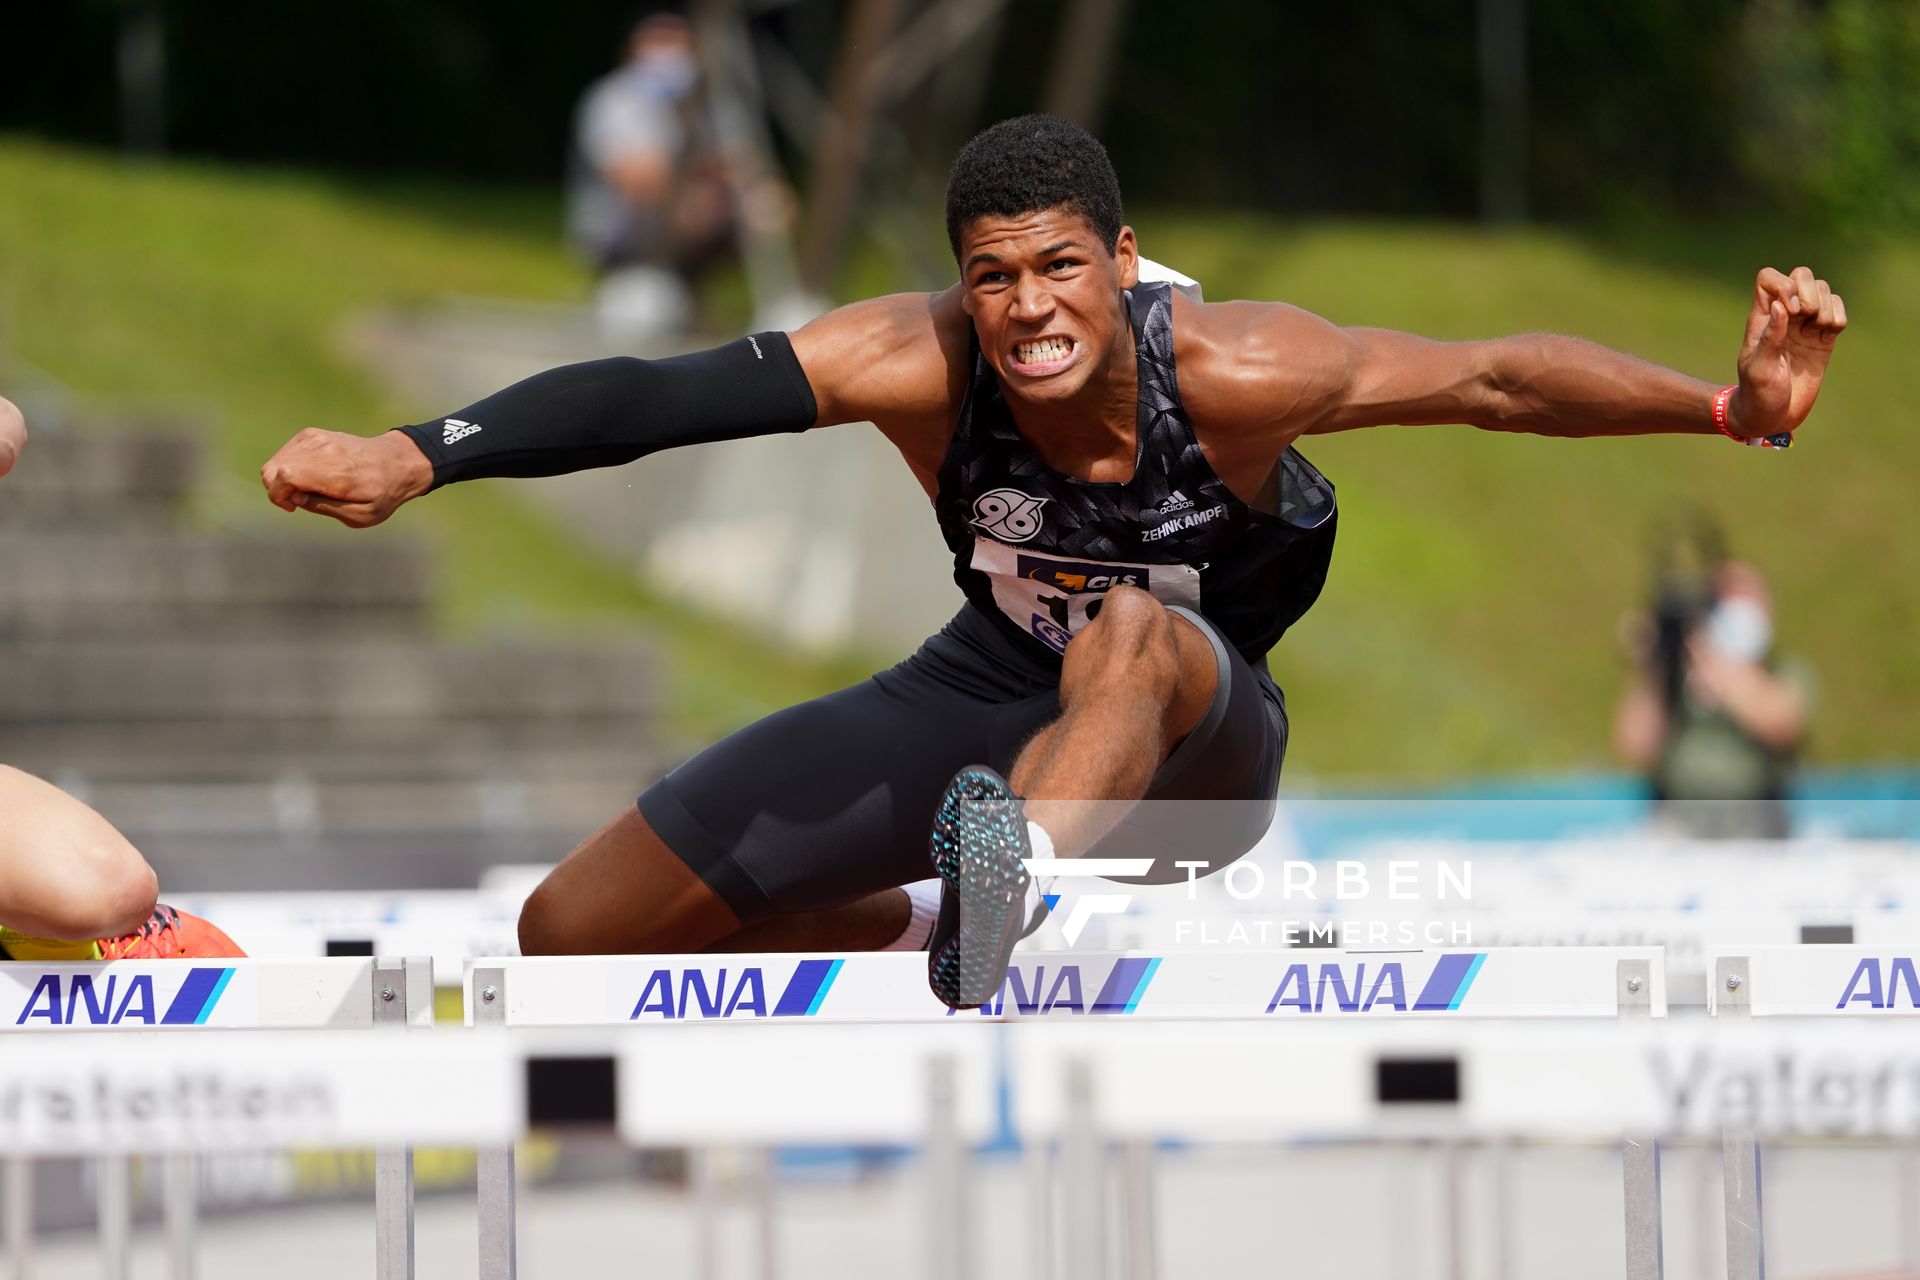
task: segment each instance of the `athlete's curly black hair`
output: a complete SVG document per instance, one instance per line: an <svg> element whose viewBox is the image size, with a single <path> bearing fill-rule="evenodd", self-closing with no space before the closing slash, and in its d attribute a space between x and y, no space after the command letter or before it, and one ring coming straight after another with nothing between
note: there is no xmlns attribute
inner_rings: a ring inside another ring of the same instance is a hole
<svg viewBox="0 0 1920 1280"><path fill-rule="evenodd" d="M946 223L952 250L958 262L962 228L972 219L984 216L1010 216L1065 206L1082 215L1112 252L1123 222L1119 180L1101 143L1081 127L1051 115L1033 114L1002 121L975 136L961 150L952 167L946 191Z"/></svg>

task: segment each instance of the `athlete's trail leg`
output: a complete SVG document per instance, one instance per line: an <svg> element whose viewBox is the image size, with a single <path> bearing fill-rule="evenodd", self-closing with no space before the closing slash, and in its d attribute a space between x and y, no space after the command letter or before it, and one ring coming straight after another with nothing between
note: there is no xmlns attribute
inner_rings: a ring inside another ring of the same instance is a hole
<svg viewBox="0 0 1920 1280"><path fill-rule="evenodd" d="M897 888L830 910L780 916L743 926L728 905L670 849L636 809L629 809L576 848L529 896L518 925L524 954L667 954L710 950L741 951L860 950L881 948L900 936L910 917L905 894Z"/></svg>
<svg viewBox="0 0 1920 1280"><path fill-rule="evenodd" d="M904 890L893 887L838 907L778 915L752 922L706 948L716 952L870 951L882 949L901 937L911 920L911 908Z"/></svg>
<svg viewBox="0 0 1920 1280"><path fill-rule="evenodd" d="M1066 648L1060 689L1061 715L1032 738L1017 758L1008 780L1016 794L1026 798L1026 816L1046 830L1059 857L1079 856L1125 815L1125 803L1139 800L1170 753L1203 719L1218 688L1217 660L1209 638L1143 590L1123 587L1108 593L1099 614Z"/></svg>
<svg viewBox="0 0 1920 1280"><path fill-rule="evenodd" d="M519 937L523 954L659 954L695 951L738 929L740 923L726 903L665 844L635 807L628 809L575 848L530 895L519 918Z"/></svg>

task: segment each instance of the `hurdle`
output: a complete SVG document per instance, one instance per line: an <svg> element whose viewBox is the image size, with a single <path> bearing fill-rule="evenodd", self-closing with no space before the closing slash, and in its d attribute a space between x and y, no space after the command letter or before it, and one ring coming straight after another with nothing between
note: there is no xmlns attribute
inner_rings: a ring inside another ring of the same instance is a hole
<svg viewBox="0 0 1920 1280"><path fill-rule="evenodd" d="M14 1107L61 1076L22 1076L23 1063L53 1061L79 1079L94 1078L108 1097L126 1081L139 1082L142 1062L170 1063L185 1052L177 1041L201 1039L186 1032L219 1032L214 1052L241 1051L229 1038L244 1031L352 1032L429 1027L433 1021L433 973L429 958L365 958L308 960L226 959L216 961L0 962L0 1033L12 1041L0 1062L0 1086ZM13 1274L29 1275L33 1245L33 1158L39 1152L97 1156L99 1235L104 1276L117 1280L128 1275L132 1232L131 1155L163 1153L162 1215L172 1275L189 1280L197 1271L197 1168L191 1152L203 1144L198 1135L177 1125L136 1142L137 1129L101 1123L99 1132L64 1148L29 1127L6 1139L4 1225ZM412 1275L413 1150L370 1132L375 1158L376 1253L380 1280ZM125 1077L98 1063L117 1034L136 1029L157 1034L139 1040ZM45 1041L57 1041L58 1049L39 1053Z"/></svg>
<svg viewBox="0 0 1920 1280"><path fill-rule="evenodd" d="M1097 1169L1110 1140L1150 1154L1160 1142L1251 1145L1313 1138L1464 1142L1528 1137L1611 1143L1623 1132L1692 1139L1717 1135L1727 1120L1720 1092L1674 1087L1687 1066L1724 1081L1781 1059L1907 1082L1902 1106L1818 1114L1763 1107L1756 1128L1767 1136L1913 1139L1920 1122L1920 1045L1900 1027L1864 1022L1819 1026L1799 1020L1582 1019L1316 1018L1191 1022L1174 1038L1152 1020L1071 1016L901 1024L698 1020L669 1033L654 1029L493 1029L446 1037L256 1030L212 1036L21 1037L5 1068L0 1142L36 1154L364 1143L506 1144L554 1121L612 1129L627 1143L802 1143L830 1136L943 1143L927 1185L939 1251L927 1255L941 1277L969 1275L965 1254L944 1252L944 1242L965 1234L964 1147L995 1129L997 1056L1015 1064L1014 1126L1028 1143L1057 1143L1077 1170L1065 1241L1080 1275L1153 1275L1152 1260L1109 1255L1151 1243L1151 1231L1105 1232ZM178 1099L251 1094L273 1105L193 1112ZM603 1092L556 1087L597 1075L610 1086ZM1207 1088L1192 1088L1195 1057L1208 1063ZM109 1104L75 1107L75 1097L109 1098Z"/></svg>
<svg viewBox="0 0 1920 1280"><path fill-rule="evenodd" d="M1839 945L1730 948L1713 954L1708 1009L1717 1017L1738 1019L1839 1018L1903 1021L1920 1015L1920 942L1903 946ZM1726 1205L1728 1270L1730 1280L1757 1280L1764 1275L1764 1216L1761 1135L1758 1125L1730 1124L1722 1135L1723 1193ZM1901 1199L1907 1207L1902 1242L1902 1263L1910 1270L1920 1271L1920 1152L1910 1143L1902 1154Z"/></svg>
<svg viewBox="0 0 1920 1280"><path fill-rule="evenodd" d="M463 982L468 1023L555 1027L765 1019L893 1023L1079 1014L1155 1020L1216 1020L1332 1012L1373 1016L1612 1017L1643 1004L1656 1017L1668 1012L1665 977L1658 947L1557 947L1430 951L1226 950L1155 955L1070 951L1015 953L997 997L979 1010L955 1014L926 988L924 954L906 953L494 958L469 960ZM1641 965L1631 990L1622 984L1621 964Z"/></svg>
<svg viewBox="0 0 1920 1280"><path fill-rule="evenodd" d="M1042 952L1016 954L997 997L977 1012L954 1013L936 1000L925 986L925 957L917 954L550 957L473 960L463 977L468 1022L473 1025L542 1028L721 1023L992 1024L1082 1017L1098 1021L1294 1021L1318 1017L1407 1018L1611 1018L1667 1015L1666 983L1659 948L1563 948L1471 951L1345 952L1316 949L1196 952L1165 954ZM510 1148L480 1153L482 1280L506 1280L515 1275L513 1153ZM1658 1162L1652 1144L1629 1141L1624 1171L1629 1219L1638 1251L1657 1260L1659 1233ZM1151 1219L1153 1169L1150 1148L1131 1148L1122 1153L1132 1222ZM1061 1148L1069 1169L1095 1167L1082 1133ZM1035 1183L1050 1186L1053 1177L1036 1155ZM1148 1238L1131 1255L1150 1251Z"/></svg>

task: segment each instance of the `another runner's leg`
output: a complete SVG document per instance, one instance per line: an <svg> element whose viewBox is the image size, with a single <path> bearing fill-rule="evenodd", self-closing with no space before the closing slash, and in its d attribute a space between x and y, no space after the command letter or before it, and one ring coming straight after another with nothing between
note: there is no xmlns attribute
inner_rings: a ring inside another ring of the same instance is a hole
<svg viewBox="0 0 1920 1280"><path fill-rule="evenodd" d="M107 819L76 798L29 774L0 764L0 906L0 959L55 961L61 960L236 957L246 954L224 932L208 922L156 901L157 876L137 850Z"/></svg>
<svg viewBox="0 0 1920 1280"><path fill-rule="evenodd" d="M46 938L89 940L136 930L154 909L158 890L157 876L132 844L99 813L49 783L9 766L0 767L0 891L0 923L22 934Z"/></svg>

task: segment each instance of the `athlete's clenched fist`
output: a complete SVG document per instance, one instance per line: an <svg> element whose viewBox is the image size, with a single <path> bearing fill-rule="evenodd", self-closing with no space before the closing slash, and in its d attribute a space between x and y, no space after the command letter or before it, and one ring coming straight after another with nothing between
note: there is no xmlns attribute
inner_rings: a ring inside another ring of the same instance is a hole
<svg viewBox="0 0 1920 1280"><path fill-rule="evenodd" d="M384 522L403 503L426 492L434 479L431 465L414 443L398 431L371 438L307 427L276 452L262 468L262 479L271 501L286 511L301 509L331 517L351 527L364 528Z"/></svg>
<svg viewBox="0 0 1920 1280"><path fill-rule="evenodd" d="M1787 275L1768 267L1758 273L1738 365L1740 383L1729 407L1733 428L1741 437L1756 438L1794 431L1807 417L1818 393L1837 338L1848 324L1844 300L1804 265Z"/></svg>

